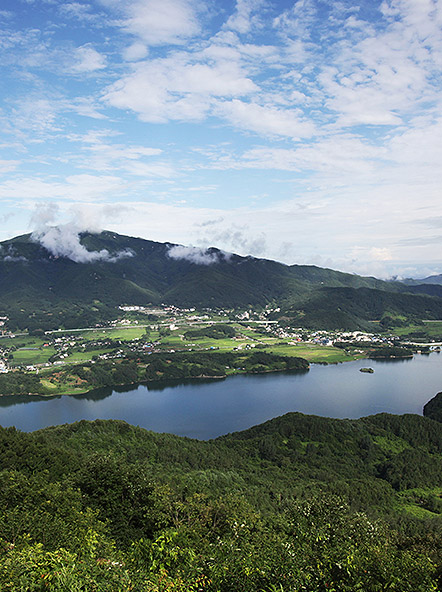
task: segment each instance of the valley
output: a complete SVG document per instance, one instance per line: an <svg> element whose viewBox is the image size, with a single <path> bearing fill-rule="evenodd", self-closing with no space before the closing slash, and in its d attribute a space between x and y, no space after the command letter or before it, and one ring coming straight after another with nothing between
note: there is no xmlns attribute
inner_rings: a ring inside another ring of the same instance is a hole
<svg viewBox="0 0 442 592"><path fill-rule="evenodd" d="M0 428L0 552L0 585L3 589L96 590L210 592L298 590L392 590L430 592L441 588L441 474L442 428L439 419L439 397L425 408L433 418L419 416L423 405L439 388L439 347L442 335L442 287L388 282L311 266L295 266L208 250L197 259L171 257L177 246L105 233L81 235L85 252L107 253L96 262L81 263L51 254L27 235L2 243L0 253L0 396L2 424L21 427ZM105 416L114 421L85 421Z"/></svg>
<svg viewBox="0 0 442 592"><path fill-rule="evenodd" d="M122 305L118 309L119 316L110 322L93 327L46 331L36 330L15 334L7 329L8 318L4 317L3 333L0 339L0 394L15 394L9 390L17 383L17 394L25 392L19 385L24 373L33 378L31 393L48 395L78 394L103 386L141 382L164 379L214 376L223 377L238 373L278 371L297 368L304 371L310 363L339 363L366 357L389 357L416 351L430 351L430 345L419 345L386 331L379 333L315 330L301 327L293 328L271 318L277 311L269 307L260 311L227 309L199 311L164 305L149 307ZM428 323L429 331L435 323Z"/></svg>

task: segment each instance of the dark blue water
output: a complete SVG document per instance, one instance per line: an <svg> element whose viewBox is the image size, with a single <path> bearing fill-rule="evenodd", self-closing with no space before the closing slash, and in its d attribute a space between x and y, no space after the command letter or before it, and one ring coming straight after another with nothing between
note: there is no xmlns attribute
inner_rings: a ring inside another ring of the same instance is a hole
<svg viewBox="0 0 442 592"><path fill-rule="evenodd" d="M381 412L421 414L423 405L438 392L442 390L442 354L434 353L430 355L418 355L411 359L391 361L377 361L364 360L329 366L313 365L308 373L300 374L237 375L224 380L189 381L184 384L158 383L126 390L103 389L87 395L67 396L45 399L33 397L0 397L0 425L7 426L15 425L20 430L31 431L52 425L74 422L83 419L119 419L158 432L165 432L202 439L208 439L227 433L244 429L288 412L293 411L338 418L356 418ZM372 374L360 373L359 368L369 365L376 371Z"/></svg>

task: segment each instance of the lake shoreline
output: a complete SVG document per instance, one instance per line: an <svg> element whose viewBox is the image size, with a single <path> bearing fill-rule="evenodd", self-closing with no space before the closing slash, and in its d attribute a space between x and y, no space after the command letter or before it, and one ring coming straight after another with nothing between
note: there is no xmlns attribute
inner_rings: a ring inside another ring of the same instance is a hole
<svg viewBox="0 0 442 592"><path fill-rule="evenodd" d="M229 380L210 377L186 380L150 381L121 384L116 388L97 388L81 394L70 391L68 396L17 395L0 397L0 426L14 426L21 431L33 431L52 425L59 425L83 420L110 419L120 420L157 432L164 432L204 440L248 428L289 412L294 412L325 417L354 419L380 413L397 414L411 413L421 415L423 406L440 390L440 383L442 356L416 356L412 359L371 362L375 372L371 375L358 372L367 362L359 359L350 364L312 364L308 372L300 373L282 372L246 374L239 373L228 376Z"/></svg>
<svg viewBox="0 0 442 592"><path fill-rule="evenodd" d="M40 393L35 392L25 393L1 393L0 397L18 397L22 396L39 397L49 399L57 397L86 395L105 388L113 389L135 387L164 382L167 383L172 380L169 378L159 378L125 383L119 383L108 385L97 386L92 388L74 392ZM310 363L308 368L304 370L291 370L281 369L257 371L248 372L244 371L238 371L223 375L210 375L184 376L174 379L178 381L199 380L208 380L221 381L234 376L242 375L247 376L282 373L304 373L308 372L310 368ZM321 362L315 364L322 365L329 365L345 363L346 362L334 362L329 364Z"/></svg>
<svg viewBox="0 0 442 592"><path fill-rule="evenodd" d="M360 360L368 359L374 361L386 362L393 361L410 360L414 358L416 354L400 356L372 357L368 356L355 360L351 360L328 362L323 361L317 362L309 362L308 368L298 370L274 369L246 372L248 371L236 371L223 375L214 375L182 376L172 380L180 381L195 380L208 380L221 381L233 376L244 375L248 376L268 374L275 374L287 372L303 373L309 371L312 365L323 366L334 366L351 363ZM167 377L165 378L157 377L153 379L143 380L126 383L118 383L107 385L96 386L92 388L86 388L82 390L62 392L46 393L31 392L27 393L1 393L0 397L16 397L20 396L41 397L45 399L49 399L57 397L86 395L98 390L105 388L113 389L143 386L147 386L153 383L169 382L171 379ZM430 355L428 354L419 354L422 355Z"/></svg>

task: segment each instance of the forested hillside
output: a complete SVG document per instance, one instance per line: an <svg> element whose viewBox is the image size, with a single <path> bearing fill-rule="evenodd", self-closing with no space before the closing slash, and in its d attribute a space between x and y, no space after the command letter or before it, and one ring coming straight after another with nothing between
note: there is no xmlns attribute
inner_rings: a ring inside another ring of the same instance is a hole
<svg viewBox="0 0 442 592"><path fill-rule="evenodd" d="M0 429L0 590L99 591L186 591L255 592L389 590L420 592L441 589L442 559L442 424L415 415L395 416L384 414L356 420L335 420L292 413L250 429L206 442L149 432L118 421L85 422L50 428L30 434L10 429Z"/></svg>
<svg viewBox="0 0 442 592"><path fill-rule="evenodd" d="M119 304L140 305L165 303L183 307L238 308L273 306L281 309L281 315L307 327L346 329L364 328L369 320L380 320L385 314L402 315L419 319L442 319L442 293L437 286L407 286L398 282L387 282L312 266L286 265L273 261L224 253L214 248L205 251L119 235L111 232L83 233L75 244L78 254L53 254L28 234L0 243L0 315L8 315L11 330L44 330L89 326L115 318Z"/></svg>

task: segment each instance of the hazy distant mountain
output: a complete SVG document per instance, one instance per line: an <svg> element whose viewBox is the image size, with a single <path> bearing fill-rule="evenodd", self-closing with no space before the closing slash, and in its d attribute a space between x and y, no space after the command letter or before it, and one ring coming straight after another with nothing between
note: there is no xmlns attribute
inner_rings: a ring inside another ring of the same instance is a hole
<svg viewBox="0 0 442 592"><path fill-rule="evenodd" d="M168 303L180 306L214 307L231 307L262 306L272 302L281 306L288 316L308 325L344 327L363 326L363 321L382 316L385 312L411 314L428 318L442 318L442 298L402 293L415 289L396 282L388 282L312 266L286 265L274 261L228 254L214 248L203 250L119 235L113 232L85 233L63 237L61 232L44 235L39 241L27 234L0 243L0 310L10 315L19 327L79 326L115 316L115 307L122 304L149 304Z"/></svg>
<svg viewBox="0 0 442 592"><path fill-rule="evenodd" d="M402 281L408 285L432 284L437 285L442 285L442 274L437 274L439 275L434 275L421 279L412 279L408 278Z"/></svg>

